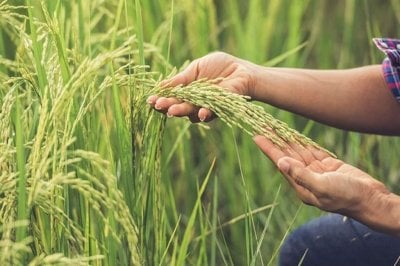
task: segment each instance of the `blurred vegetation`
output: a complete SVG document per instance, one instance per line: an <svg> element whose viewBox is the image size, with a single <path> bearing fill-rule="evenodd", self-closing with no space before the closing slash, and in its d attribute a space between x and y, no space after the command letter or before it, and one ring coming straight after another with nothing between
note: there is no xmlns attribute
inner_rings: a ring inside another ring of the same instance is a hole
<svg viewBox="0 0 400 266"><path fill-rule="evenodd" d="M92 60L103 53L111 52L125 45L129 51L98 67L98 75L88 77L83 86L74 90L70 109L65 109L65 124L73 123L88 87L93 105L71 134L76 142L64 149L93 151L109 164L96 169L89 157L78 166L99 177L105 171L102 181L113 176L137 227L137 251L141 264L276 264L276 255L283 237L295 227L323 213L311 207L301 204L274 167L258 150L246 133L226 127L218 120L207 125L192 125L186 119L167 119L151 111L144 102L146 93L132 75L139 80L146 78L142 68L134 68L143 62L150 67L146 70L158 72L152 76L156 79L169 74L174 67L180 68L191 60L218 49L259 64L272 65L279 67L319 68L351 68L368 64L380 64L383 56L372 43L372 37L400 37L400 5L397 0L342 0L342 1L305 0L10 0L0 2L31 7L11 11L27 17L14 17L18 23L9 20L9 14L0 8L0 104L12 87L20 96L22 104L15 100L8 134L14 148L10 161L14 173L21 174L20 169L25 162L27 173L23 175L29 180L29 155L40 128L40 96L68 86L52 83L60 87L48 85L45 80L51 78L52 66L44 63L53 62L65 83L71 78L85 59ZM38 239L26 245L30 251L23 251L24 261L58 252L68 257L104 254L106 259L94 258L91 264L120 265L129 264L134 250L127 248L126 231L113 214L113 208L102 206L102 213L107 218L105 223L94 209L92 209L84 194L64 188L55 194L63 198L63 203L57 201L83 235L83 251L72 247L75 244L63 238L49 250L40 244L41 238L50 240L54 231L61 235L66 229L53 224L56 222L44 207L28 209L22 218L39 222L38 228L20 231L20 238L16 240L0 228L0 237L18 241L25 233ZM388 184L394 192L400 192L400 163L397 159L400 143L397 138L367 135L337 130L263 104L270 113L338 155L340 158L363 169ZM94 88L108 77L115 81L97 96ZM19 198L15 198L15 209L18 203L26 201L16 185L13 188ZM48 225L57 228L48 235L39 233ZM18 85L9 81L15 77L31 81ZM127 80L119 80L120 70L116 70L129 62L131 65L121 69ZM61 138L60 128L45 127ZM8 62L24 63L25 72ZM22 125L19 125L17 114L23 111ZM51 169L46 172L46 180L54 177ZM83 173L77 173L78 179L89 180ZM112 230L121 239L109 235L107 230ZM25 141L24 145L18 142L21 134ZM56 45L49 51L49 43ZM132 35L135 39L125 43ZM104 190L111 195L114 190ZM63 168L66 173L72 168Z"/></svg>

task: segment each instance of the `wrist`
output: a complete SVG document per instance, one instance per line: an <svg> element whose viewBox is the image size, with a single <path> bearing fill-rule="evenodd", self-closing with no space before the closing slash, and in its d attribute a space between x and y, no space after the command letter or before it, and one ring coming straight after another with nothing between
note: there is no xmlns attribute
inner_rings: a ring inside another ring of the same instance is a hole
<svg viewBox="0 0 400 266"><path fill-rule="evenodd" d="M352 214L348 215L363 223L373 229L379 231L393 235L400 236L400 196L389 192L386 188L384 189L381 188L366 194L368 198L364 199L357 208Z"/></svg>
<svg viewBox="0 0 400 266"><path fill-rule="evenodd" d="M247 65L248 70L249 68L250 75L248 89L248 96L250 96L252 100L260 101L260 95L259 90L260 92L260 87L265 86L266 84L265 80L263 80L265 77L265 72L263 76L263 67L253 63L249 62L246 61Z"/></svg>
<svg viewBox="0 0 400 266"><path fill-rule="evenodd" d="M377 215L374 221L378 230L381 228L382 231L400 237L400 197L393 193L392 193L382 195L382 211L378 211Z"/></svg>
<svg viewBox="0 0 400 266"><path fill-rule="evenodd" d="M289 83L287 78L288 74L284 72L279 68L266 67L258 65L253 64L250 68L252 72L252 83L251 90L249 91L253 100L264 102L286 110L288 110L288 106L293 104L293 100L288 97L288 93L293 86Z"/></svg>
<svg viewBox="0 0 400 266"><path fill-rule="evenodd" d="M236 57L234 59L234 63L235 63L237 67L241 69L241 77L244 81L245 79L244 90L239 93L250 97L251 97L252 100L257 100L256 92L256 88L258 85L259 74L259 70L260 66L252 62Z"/></svg>

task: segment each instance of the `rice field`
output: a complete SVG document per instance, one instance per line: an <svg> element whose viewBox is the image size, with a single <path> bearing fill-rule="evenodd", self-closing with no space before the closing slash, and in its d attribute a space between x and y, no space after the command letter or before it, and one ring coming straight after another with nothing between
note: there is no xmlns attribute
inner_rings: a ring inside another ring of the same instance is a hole
<svg viewBox="0 0 400 266"><path fill-rule="evenodd" d="M347 68L370 64L379 64L383 58L371 41L372 37L399 36L400 6L399 1L329 1L195 0L0 0L0 265L276 265L280 246L289 232L306 221L324 213L300 203L273 165L258 150L248 133L260 130L265 123L276 129L285 128L279 135L314 142L349 162L382 179L395 192L399 192L400 164L396 157L400 142L395 138L343 132L263 104L248 103L245 98L226 95L236 107L244 108L260 119L253 121L246 116L232 117L227 111L231 106L206 97L222 92L206 81L166 92L158 87L159 82L183 68L191 60L216 50L221 50L266 66L321 68ZM167 118L151 109L145 99L155 91L175 96L220 110L220 118L210 123L191 124L187 119ZM206 86L205 94L198 93L199 86ZM294 130L308 137L304 138Z"/></svg>

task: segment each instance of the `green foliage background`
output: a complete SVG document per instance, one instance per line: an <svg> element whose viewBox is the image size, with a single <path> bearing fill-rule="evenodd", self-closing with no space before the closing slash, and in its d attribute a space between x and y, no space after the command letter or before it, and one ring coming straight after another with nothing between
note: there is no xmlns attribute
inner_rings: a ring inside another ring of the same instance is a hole
<svg viewBox="0 0 400 266"><path fill-rule="evenodd" d="M256 63L272 66L312 68L347 68L380 63L384 57L371 42L373 37L399 37L400 3L395 0L376 1L262 0L162 0L46 0L10 0L0 2L0 102L3 107L0 114L4 119L1 144L4 148L0 162L1 170L0 209L11 211L1 213L1 234L0 257L4 263L60 264L86 263L103 265L154 264L188 265L257 264L277 264L276 256L283 239L293 228L322 213L314 208L302 205L270 162L261 154L248 136L236 129L229 129L218 120L206 125L192 125L184 119L168 119L150 110L145 102L149 92L146 81L153 81L171 73L173 67L181 68L189 61L213 51L221 50ZM400 143L396 138L366 135L337 130L269 106L263 105L269 112L335 153L342 159L365 170L390 186L394 192L399 192L399 162L397 158ZM37 200L29 201L34 183L53 184L57 172L65 179L50 189L44 184ZM56 91L65 91L69 94L59 112L50 112L60 98ZM68 219L46 206L58 206ZM76 188L65 181L72 172ZM97 199L89 188L99 192L104 201ZM41 128L46 133L38 145L34 145L41 135ZM44 125L40 117L51 117L51 121ZM26 6L16 9L3 6ZM27 221L16 226L16 220ZM58 157L67 153L65 160Z"/></svg>

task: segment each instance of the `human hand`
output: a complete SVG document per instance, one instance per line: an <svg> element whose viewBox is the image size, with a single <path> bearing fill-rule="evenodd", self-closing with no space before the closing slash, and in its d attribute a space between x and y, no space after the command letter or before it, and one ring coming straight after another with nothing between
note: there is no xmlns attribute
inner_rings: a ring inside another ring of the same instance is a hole
<svg viewBox="0 0 400 266"><path fill-rule="evenodd" d="M305 147L295 144L290 144L284 149L280 149L267 139L261 136L257 136L253 139L259 147L276 165L296 192L299 198L305 203L319 208L326 211L335 212L355 218L363 217L365 211L372 206L380 206L379 201L382 195L386 195L390 194L385 185L361 170L342 161L331 157L325 152L312 147Z"/></svg>
<svg viewBox="0 0 400 266"><path fill-rule="evenodd" d="M167 87L172 87L180 85L187 85L196 80L205 78L210 79L223 78L223 80L216 84L230 91L243 95L252 96L252 89L254 86L254 79L255 65L247 61L243 60L222 52L215 52L193 61L185 70L168 80L163 81L161 85L168 89ZM192 105L174 98L167 98L153 95L148 98L148 103L158 111L166 114L170 116L178 116L176 117L188 116L192 122L209 121L213 119L214 115L210 110Z"/></svg>

